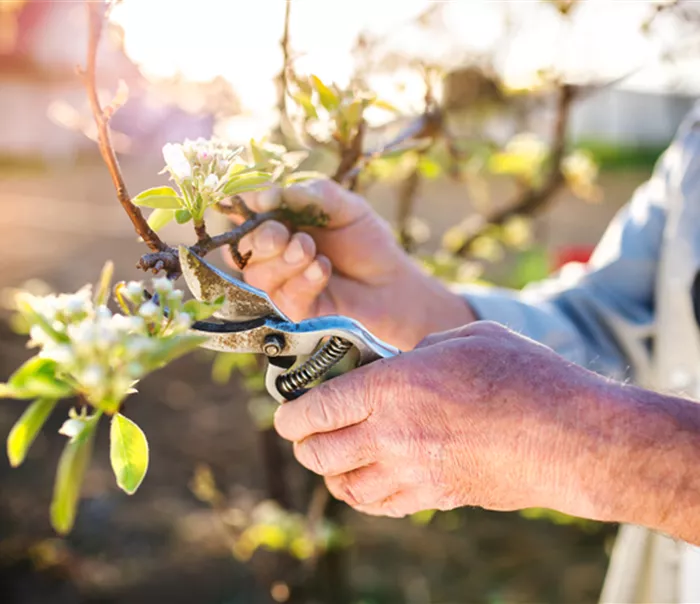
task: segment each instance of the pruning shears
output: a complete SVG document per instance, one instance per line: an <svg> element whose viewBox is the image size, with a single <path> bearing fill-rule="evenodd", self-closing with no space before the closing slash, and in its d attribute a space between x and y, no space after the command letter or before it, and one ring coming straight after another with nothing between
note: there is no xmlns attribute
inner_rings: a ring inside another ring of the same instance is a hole
<svg viewBox="0 0 700 604"><path fill-rule="evenodd" d="M180 246L179 253L182 274L193 296L199 301L210 303L223 298L223 303L213 315L213 320L195 322L191 328L199 334L206 334L210 338L202 346L207 349L224 352L264 354L267 358L266 387L273 398L280 403L298 398L346 357L354 354L354 368L399 354L399 350L376 338L355 320L342 316L327 316L294 322L278 309L266 293L241 281L211 265L184 246Z"/></svg>

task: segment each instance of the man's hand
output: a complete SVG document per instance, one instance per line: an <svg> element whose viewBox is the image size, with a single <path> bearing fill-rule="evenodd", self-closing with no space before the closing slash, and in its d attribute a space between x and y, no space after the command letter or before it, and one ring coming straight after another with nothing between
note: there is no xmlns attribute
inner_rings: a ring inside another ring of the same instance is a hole
<svg viewBox="0 0 700 604"><path fill-rule="evenodd" d="M368 365L319 386L276 410L275 427L281 436L294 442L295 455L301 464L324 477L331 494L367 514L398 517L428 509L445 510L467 505L505 511L540 506L585 518L642 525L700 545L700 425L700 404L610 381L570 363L544 347L493 323L479 322L425 339L414 351Z"/></svg>
<svg viewBox="0 0 700 604"><path fill-rule="evenodd" d="M583 432L577 424L592 396L606 386L599 377L567 362L547 348L519 336L495 324L482 322L428 338L414 351L368 365L316 387L298 400L281 405L274 418L278 434L294 443L295 455L301 464L324 477L331 493L356 509L370 514L400 516L427 509L445 510L468 504L502 511L538 506L571 509L570 500L582 497L568 471L571 461L582 454Z"/></svg>
<svg viewBox="0 0 700 604"><path fill-rule="evenodd" d="M291 209L302 209L312 203L330 216L327 228L308 229L293 235L279 222L267 222L241 242L241 251L253 250L253 257L244 272L245 281L266 291L283 311L294 320L329 314L342 314L358 320L378 337L404 350L412 348L427 334L463 325L475 319L465 301L420 269L401 249L387 224L371 208L364 198L346 190L330 180L316 180L301 183L282 190L275 189L245 198L254 211L266 211L278 206L283 200Z"/></svg>

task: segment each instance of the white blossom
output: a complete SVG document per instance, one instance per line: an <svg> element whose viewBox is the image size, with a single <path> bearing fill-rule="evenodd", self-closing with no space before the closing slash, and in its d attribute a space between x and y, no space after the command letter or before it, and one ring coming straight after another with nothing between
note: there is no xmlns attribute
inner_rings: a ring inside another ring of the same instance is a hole
<svg viewBox="0 0 700 604"><path fill-rule="evenodd" d="M56 344L53 337L48 334L40 325L35 325L30 328L30 341L32 345L48 346Z"/></svg>
<svg viewBox="0 0 700 604"><path fill-rule="evenodd" d="M97 317L101 319L111 319L113 315L110 309L105 306L101 306L97 308L95 312Z"/></svg>
<svg viewBox="0 0 700 604"><path fill-rule="evenodd" d="M185 154L181 145L168 143L162 148L163 155L167 168L175 178L182 180L187 179L192 177L192 167Z"/></svg>
<svg viewBox="0 0 700 604"><path fill-rule="evenodd" d="M82 385L88 388L95 388L101 385L105 379L106 373L102 367L96 364L88 366L79 377Z"/></svg>
<svg viewBox="0 0 700 604"><path fill-rule="evenodd" d="M153 280L153 284L154 288L158 293L162 295L166 295L170 294L173 290L173 285L171 280L166 277L161 277Z"/></svg>
<svg viewBox="0 0 700 604"><path fill-rule="evenodd" d="M60 344L62 345L53 345L44 347L39 356L42 358L50 359L60 364L68 364L74 362L76 358L70 345Z"/></svg>
<svg viewBox="0 0 700 604"><path fill-rule="evenodd" d="M124 288L125 293L131 298L136 300L140 300L143 296L144 288L142 282L133 281L129 281Z"/></svg>
<svg viewBox="0 0 700 604"><path fill-rule="evenodd" d="M125 346L127 353L132 357L137 357L143 354L152 352L157 345L152 339L146 336L139 337L133 337L126 341Z"/></svg>
<svg viewBox="0 0 700 604"><path fill-rule="evenodd" d="M192 319L190 315L186 313L182 313L177 316L172 323L173 329L179 332L188 330L192 324Z"/></svg>
<svg viewBox="0 0 700 604"><path fill-rule="evenodd" d="M219 184L219 177L215 174L210 174L205 180L204 187L210 190L216 190Z"/></svg>
<svg viewBox="0 0 700 604"><path fill-rule="evenodd" d="M140 307L138 312L140 316L147 320L156 318L159 314L160 310L159 306L153 302L154 301L149 300Z"/></svg>
<svg viewBox="0 0 700 604"><path fill-rule="evenodd" d="M77 418L72 418L65 421L59 430L59 434L66 436L72 439L78 436L84 429L86 424L85 420Z"/></svg>
<svg viewBox="0 0 700 604"><path fill-rule="evenodd" d="M111 320L111 325L115 330L128 333L133 332L137 333L142 332L145 328L145 322L142 317L134 316L114 315Z"/></svg>

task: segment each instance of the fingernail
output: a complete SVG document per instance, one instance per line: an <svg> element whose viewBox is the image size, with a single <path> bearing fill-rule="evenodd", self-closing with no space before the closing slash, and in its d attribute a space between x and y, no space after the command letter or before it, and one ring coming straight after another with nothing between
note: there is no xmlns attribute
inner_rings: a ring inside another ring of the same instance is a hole
<svg viewBox="0 0 700 604"><path fill-rule="evenodd" d="M279 191L274 188L266 189L262 191L258 194L258 198L257 202L258 204L259 210L264 212L269 211L277 207L279 204L278 200L279 196Z"/></svg>
<svg viewBox="0 0 700 604"><path fill-rule="evenodd" d="M294 238L287 247L284 253L283 257L286 263L293 265L298 264L303 261L305 255L304 250L301 244L298 239Z"/></svg>
<svg viewBox="0 0 700 604"><path fill-rule="evenodd" d="M308 280L313 282L317 282L321 281L324 277L324 272L322 268L318 262L314 261L304 272L304 277Z"/></svg>
<svg viewBox="0 0 700 604"><path fill-rule="evenodd" d="M274 251L277 246L273 230L268 225L264 225L259 228L254 237L254 246L257 251L261 253L270 253Z"/></svg>

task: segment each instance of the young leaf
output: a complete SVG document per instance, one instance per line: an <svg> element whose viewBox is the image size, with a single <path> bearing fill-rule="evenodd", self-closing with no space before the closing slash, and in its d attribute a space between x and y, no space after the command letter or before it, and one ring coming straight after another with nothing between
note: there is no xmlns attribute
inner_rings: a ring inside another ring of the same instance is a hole
<svg viewBox="0 0 700 604"><path fill-rule="evenodd" d="M220 309L225 299L225 296L221 296L211 303L192 299L187 301L183 306L183 311L191 316L195 322L210 318L216 311Z"/></svg>
<svg viewBox="0 0 700 604"><path fill-rule="evenodd" d="M339 96L316 76L312 74L311 81L319 95L319 99L323 107L329 112L335 110L339 105Z"/></svg>
<svg viewBox="0 0 700 604"><path fill-rule="evenodd" d="M52 526L61 535L67 535L73 527L75 519L77 506L84 477L92 453L94 436L100 415L100 412L90 418L85 422L82 430L67 442L61 455L58 465L50 513Z"/></svg>
<svg viewBox="0 0 700 604"><path fill-rule="evenodd" d="M370 102L371 106L391 112L399 115L400 111L395 106L383 100L375 99Z"/></svg>
<svg viewBox="0 0 700 604"><path fill-rule="evenodd" d="M148 444L144 433L134 422L120 414L116 414L112 417L110 432L110 460L119 487L130 495L135 493L144 479L148 468L149 458Z"/></svg>
<svg viewBox="0 0 700 604"><path fill-rule="evenodd" d="M111 261L105 262L95 294L95 306L103 306L107 304L111 286L114 270L114 265Z"/></svg>
<svg viewBox="0 0 700 604"><path fill-rule="evenodd" d="M189 210L185 209L181 209L175 212L175 219L178 224L184 224L191 220L192 216Z"/></svg>
<svg viewBox="0 0 700 604"><path fill-rule="evenodd" d="M158 339L158 349L148 356L145 361L149 367L159 368L176 359L196 349L208 340L208 337L195 334L181 334Z"/></svg>
<svg viewBox="0 0 700 604"><path fill-rule="evenodd" d="M167 209L176 210L181 208L184 202L180 196L169 186L147 189L132 199L134 205L158 209Z"/></svg>
<svg viewBox="0 0 700 604"><path fill-rule="evenodd" d="M264 165L267 160L267 156L263 149L258 145L254 139L250 139L250 148L253 160L256 165Z"/></svg>
<svg viewBox="0 0 700 604"><path fill-rule="evenodd" d="M357 127L361 120L363 115L364 105L363 101L359 100L355 100L344 108L342 112L345 119L348 125L353 128Z"/></svg>
<svg viewBox="0 0 700 604"><path fill-rule="evenodd" d="M22 399L41 398L45 397L59 399L73 395L73 388L56 376L57 365L55 361L34 356L14 372L7 383L0 390L0 398L15 398Z"/></svg>
<svg viewBox="0 0 700 604"><path fill-rule="evenodd" d="M32 325L39 325L44 331L48 335L58 343L66 343L70 340L67 335L56 330L44 316L34 311L30 301L31 296L20 294L16 298L17 309L27 320Z"/></svg>
<svg viewBox="0 0 700 604"><path fill-rule="evenodd" d="M285 180L285 184L292 184L308 180L327 179L326 175L322 173L313 171L301 171L290 174Z"/></svg>
<svg viewBox="0 0 700 604"><path fill-rule="evenodd" d="M175 218L176 212L173 210L159 209L155 209L150 215L147 222L154 231L158 231L161 229Z"/></svg>
<svg viewBox="0 0 700 604"><path fill-rule="evenodd" d="M8 458L12 467L17 467L23 462L30 447L52 411L55 407L57 403L57 399L36 399L24 412L12 428L7 440L7 450Z"/></svg>
<svg viewBox="0 0 700 604"><path fill-rule="evenodd" d="M297 93L291 95L293 100L300 106L301 106L304 112L307 119L318 119L318 113L314 105L310 96L304 93Z"/></svg>
<svg viewBox="0 0 700 604"><path fill-rule="evenodd" d="M233 195L249 191L261 189L270 186L270 179L271 175L267 172L254 171L234 176L224 187L223 190L226 195Z"/></svg>

